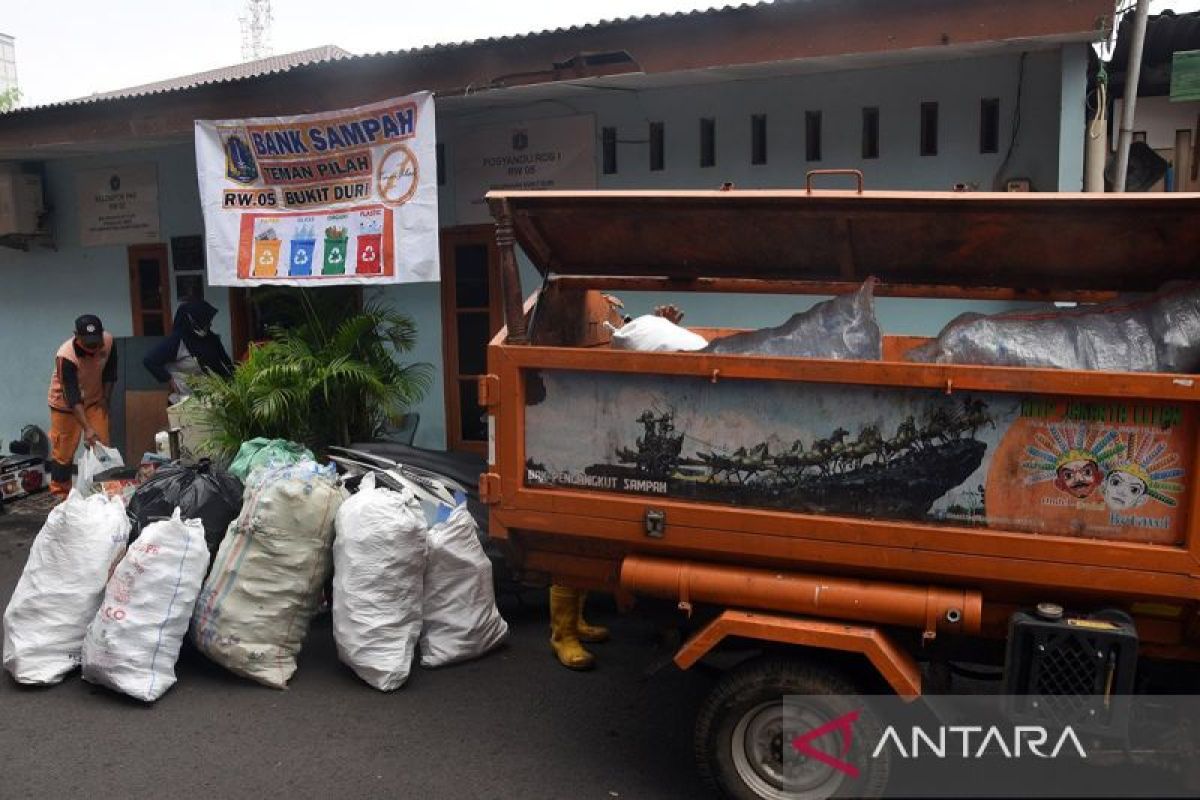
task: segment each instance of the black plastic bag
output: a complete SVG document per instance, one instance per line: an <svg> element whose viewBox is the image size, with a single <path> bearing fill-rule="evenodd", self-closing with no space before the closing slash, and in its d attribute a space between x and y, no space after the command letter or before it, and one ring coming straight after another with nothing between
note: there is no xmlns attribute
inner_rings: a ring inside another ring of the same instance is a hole
<svg viewBox="0 0 1200 800"><path fill-rule="evenodd" d="M238 478L212 467L209 461L203 460L193 466L175 463L162 467L136 490L128 505L127 512L132 524L130 542L136 539L143 527L154 521L170 519L176 507L180 508L183 519L199 519L204 527L206 541L210 552L216 552L229 524L239 516L242 504L243 484Z"/></svg>

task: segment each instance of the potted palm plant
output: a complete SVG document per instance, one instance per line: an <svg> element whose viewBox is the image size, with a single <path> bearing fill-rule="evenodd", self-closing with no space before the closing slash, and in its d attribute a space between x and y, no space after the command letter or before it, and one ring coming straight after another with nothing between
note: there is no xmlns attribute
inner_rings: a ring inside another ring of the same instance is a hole
<svg viewBox="0 0 1200 800"><path fill-rule="evenodd" d="M318 291L301 290L291 293L298 307L294 324L272 328L270 340L253 345L246 359L237 365L230 379L207 376L197 384L196 395L205 411L211 453L229 459L243 442L254 437L281 438L301 442L320 454L331 446L347 446L353 442L372 439L421 399L432 381L432 366L425 363L402 364L398 357L414 349L417 332L411 319L377 300L369 300L361 309L338 313L322 307Z"/></svg>

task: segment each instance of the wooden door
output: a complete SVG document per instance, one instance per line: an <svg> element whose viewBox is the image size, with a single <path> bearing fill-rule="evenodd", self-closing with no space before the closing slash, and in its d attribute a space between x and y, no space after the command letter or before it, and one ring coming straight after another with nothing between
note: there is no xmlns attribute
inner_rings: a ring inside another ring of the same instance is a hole
<svg viewBox="0 0 1200 800"><path fill-rule="evenodd" d="M171 326L168 255L167 245L162 243L128 246L128 259L133 331L134 336L163 336L170 330Z"/></svg>
<svg viewBox="0 0 1200 800"><path fill-rule="evenodd" d="M441 243L441 273L443 352L447 436L449 449L485 453L487 446L487 421L477 398L476 379L486 372L486 346L502 325L500 276L494 226L482 225L452 229L443 232Z"/></svg>

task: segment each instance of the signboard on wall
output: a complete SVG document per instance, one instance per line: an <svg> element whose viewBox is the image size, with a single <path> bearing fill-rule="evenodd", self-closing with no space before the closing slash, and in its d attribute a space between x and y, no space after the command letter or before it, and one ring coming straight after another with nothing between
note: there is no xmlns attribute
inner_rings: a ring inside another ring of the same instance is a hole
<svg viewBox="0 0 1200 800"><path fill-rule="evenodd" d="M356 108L298 116L196 122L196 146L201 204L205 221L207 266L210 286L378 284L439 280L434 104L431 93L423 92Z"/></svg>
<svg viewBox="0 0 1200 800"><path fill-rule="evenodd" d="M1200 49L1189 51L1178 51L1173 54L1170 90L1170 98L1171 102L1193 101L1200 100Z"/></svg>
<svg viewBox="0 0 1200 800"><path fill-rule="evenodd" d="M78 172L77 184L79 209L80 241L83 246L117 245L156 241L159 237L159 219L157 177L157 169L155 163L140 163Z"/></svg>
<svg viewBox="0 0 1200 800"><path fill-rule="evenodd" d="M577 115L481 128L458 138L454 144L455 184L455 211L457 224L487 223L492 219L483 197L489 189L523 190L544 189L590 189L596 187L595 122L591 115Z"/></svg>

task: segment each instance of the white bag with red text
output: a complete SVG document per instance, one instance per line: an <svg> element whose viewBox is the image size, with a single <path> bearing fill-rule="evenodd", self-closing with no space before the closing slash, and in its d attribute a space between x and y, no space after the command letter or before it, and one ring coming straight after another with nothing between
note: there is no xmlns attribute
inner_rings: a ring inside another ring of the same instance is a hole
<svg viewBox="0 0 1200 800"><path fill-rule="evenodd" d="M182 520L178 507L172 518L147 525L116 568L108 583L103 602L87 629L82 652L82 676L86 680L148 702L158 699L176 683L174 668L210 558L200 520Z"/></svg>
<svg viewBox="0 0 1200 800"><path fill-rule="evenodd" d="M33 542L25 568L4 614L3 666L22 684L55 684L80 663L82 644L88 624L99 609L112 568L125 552L130 526L122 500L98 495L86 498L75 489L64 502L55 507Z"/></svg>
<svg viewBox="0 0 1200 800"><path fill-rule="evenodd" d="M447 518L431 527L428 534L429 552L424 580L424 625L420 639L422 667L435 667L479 657L499 645L507 634L508 626L496 607L491 563L480 544L478 526L463 502L450 512Z"/></svg>

